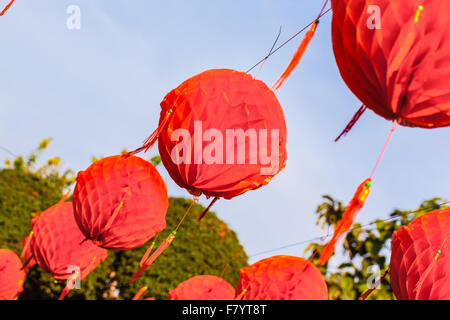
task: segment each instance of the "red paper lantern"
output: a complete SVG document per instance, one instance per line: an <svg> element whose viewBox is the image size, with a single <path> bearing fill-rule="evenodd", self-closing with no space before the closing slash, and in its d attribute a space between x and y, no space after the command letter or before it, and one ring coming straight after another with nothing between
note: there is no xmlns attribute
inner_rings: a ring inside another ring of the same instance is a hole
<svg viewBox="0 0 450 320"><path fill-rule="evenodd" d="M104 248L116 250L126 250L135 248L142 245L157 233L163 230L166 226L165 217L168 206L168 196L166 186L155 167L150 163L136 156L112 156L97 161L84 171L79 172L77 178L77 184L74 191L73 202L76 221L86 238L91 240L97 245Z"/></svg>
<svg viewBox="0 0 450 320"><path fill-rule="evenodd" d="M19 257L13 252L9 250L5 249L0 249L0 300L12 300L16 298L23 290L23 284L25 277L25 273L22 269L22 263Z"/></svg>
<svg viewBox="0 0 450 320"><path fill-rule="evenodd" d="M211 275L198 275L200 276L195 276L179 284L176 288L169 291L168 296L169 300L233 300L235 295L235 289L226 281L219 277Z"/></svg>
<svg viewBox="0 0 450 320"><path fill-rule="evenodd" d="M328 300L328 294L327 286L319 270L309 261L299 257L280 255L261 260L250 266L242 268L240 272L240 278L237 285L236 292L239 298L245 300Z"/></svg>
<svg viewBox="0 0 450 320"><path fill-rule="evenodd" d="M160 133L158 146L162 161L170 175L177 184L196 196L203 194L214 197L222 197L229 199L269 183L271 179L285 167L287 157L286 150L286 124L282 109L274 93L262 82L245 73L226 69L217 69L203 72L185 81L177 88L168 93L161 104L160 127L167 122L166 126Z"/></svg>
<svg viewBox="0 0 450 320"><path fill-rule="evenodd" d="M435 128L450 126L450 31L448 27L448 16L450 12L450 2L446 0L422 0L418 1L404 0L332 0L333 17L332 28L333 51L342 77L349 88L366 106L385 119L398 121L401 125L425 128Z"/></svg>
<svg viewBox="0 0 450 320"><path fill-rule="evenodd" d="M401 227L393 234L391 244L391 250L390 275L391 285L397 299L404 300L450 300L450 209L443 209L428 213L414 220L406 226Z"/></svg>
<svg viewBox="0 0 450 320"><path fill-rule="evenodd" d="M38 265L45 271L52 274L53 278L59 280L65 280L72 276L75 272L79 272L80 279L84 279L99 263L107 257L107 251L94 245L93 243L84 241L85 238L79 229L75 221L73 213L73 205L69 202L61 202L46 210L35 220L32 229L30 245L33 255Z"/></svg>

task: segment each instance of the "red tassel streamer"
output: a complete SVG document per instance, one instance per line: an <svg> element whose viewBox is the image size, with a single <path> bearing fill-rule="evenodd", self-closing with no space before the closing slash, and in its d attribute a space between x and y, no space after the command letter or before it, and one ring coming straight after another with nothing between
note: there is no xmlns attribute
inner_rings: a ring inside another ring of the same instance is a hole
<svg viewBox="0 0 450 320"><path fill-rule="evenodd" d="M132 299L133 300L139 300L139 298L149 289L147 288L149 287L145 286L141 288Z"/></svg>
<svg viewBox="0 0 450 320"><path fill-rule="evenodd" d="M78 273L75 273L72 277L68 279L67 283L59 297L58 300L64 300L64 299L71 290L73 287L78 276L79 276Z"/></svg>
<svg viewBox="0 0 450 320"><path fill-rule="evenodd" d="M199 218L198 221L201 221L209 211L211 208L219 198L217 197L215 197L209 205L203 212Z"/></svg>
<svg viewBox="0 0 450 320"><path fill-rule="evenodd" d="M361 183L358 187L352 199L346 208L344 213L335 230L332 238L324 248L320 255L319 265L324 266L333 253L335 249L335 245L339 240L350 228L359 212L362 208L370 192L371 183L371 179L369 178Z"/></svg>
<svg viewBox="0 0 450 320"><path fill-rule="evenodd" d="M0 16L4 16L3 15L11 6L14 2L16 0L14 0L10 1L10 3L0 12Z"/></svg>
<svg viewBox="0 0 450 320"><path fill-rule="evenodd" d="M157 234L153 240L150 246L149 247L146 251L139 264L140 267L142 267L142 266L148 258L154 247L159 234Z"/></svg>
<svg viewBox="0 0 450 320"><path fill-rule="evenodd" d="M159 257L172 242L175 239L177 231L188 214L193 205L199 198L195 197L194 198L184 215L172 233L167 237L153 254L146 260L143 258L150 253L149 251L152 246L148 249L146 253L140 262L140 267L136 273L132 277L129 282L130 284L140 277L145 270Z"/></svg>
<svg viewBox="0 0 450 320"><path fill-rule="evenodd" d="M157 128L144 142L143 146L133 151L124 154L125 157L128 157L144 151L146 152L152 147L159 137L163 129L164 129L170 118L173 113L173 109L171 109L167 111L166 115L159 124Z"/></svg>
<svg viewBox="0 0 450 320"><path fill-rule="evenodd" d="M364 105L362 105L358 111L355 114L351 120L340 134L334 141L335 142L337 142L351 130L356 123L364 113L367 109L368 108Z"/></svg>
<svg viewBox="0 0 450 320"><path fill-rule="evenodd" d="M377 281L373 287L365 292L362 296L357 299L359 300L366 300L367 297L381 284L387 275L389 271L389 270L390 269L386 270L382 277Z"/></svg>
<svg viewBox="0 0 450 320"><path fill-rule="evenodd" d="M293 71L298 65L315 33L319 20L316 20L312 25L310 29L306 34L300 45L296 51L291 61L284 72L272 87L272 90L275 91L279 89L290 75Z"/></svg>
<svg viewBox="0 0 450 320"><path fill-rule="evenodd" d="M415 291L416 291L415 295L417 296L415 298L417 301L422 288L422 286L429 274L435 265L441 253L441 252L447 241L450 237L450 234L443 242L441 246L437 252L433 260L422 275L417 284L416 283Z"/></svg>
<svg viewBox="0 0 450 320"><path fill-rule="evenodd" d="M148 260L144 262L137 272L133 275L129 282L129 284L130 284L139 278L146 269L151 266L151 265L165 250L172 242L175 238L175 234L176 232L175 231L169 235L168 238L163 241L163 242L154 253L150 256Z"/></svg>

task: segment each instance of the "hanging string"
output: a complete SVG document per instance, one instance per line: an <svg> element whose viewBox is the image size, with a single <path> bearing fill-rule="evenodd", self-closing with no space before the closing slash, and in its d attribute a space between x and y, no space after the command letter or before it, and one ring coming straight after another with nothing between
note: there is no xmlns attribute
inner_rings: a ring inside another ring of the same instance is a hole
<svg viewBox="0 0 450 320"><path fill-rule="evenodd" d="M20 156L12 152L8 149L2 146L0 146L0 149L4 151L12 156L17 158L18 157Z"/></svg>
<svg viewBox="0 0 450 320"><path fill-rule="evenodd" d="M251 258L262 255L267 254L294 247L310 243L315 241L319 241L330 236L327 234L320 236L306 240L301 241L289 244L279 247L259 252L249 255L249 258ZM363 225L355 227L350 229L349 232L357 230L363 230L380 222L387 222L399 220L403 218L403 216L398 214L390 218L379 220ZM406 215L409 215L424 211L433 210L437 208L434 206L423 208L418 208L412 211L406 213ZM450 204L450 200L446 200L437 206L440 208Z"/></svg>
<svg viewBox="0 0 450 320"><path fill-rule="evenodd" d="M367 297L383 282L389 271L389 268L387 268L387 269L382 276L383 277L380 277L373 286L373 287L366 291L363 295L358 298L358 300L366 300Z"/></svg>
<svg viewBox="0 0 450 320"><path fill-rule="evenodd" d="M223 269L219 277L222 278L223 278L224 275L226 271L229 266L229 263L227 263Z"/></svg>
<svg viewBox="0 0 450 320"><path fill-rule="evenodd" d="M255 80L256 79L258 74L259 74L263 67L265 63L272 53L272 52L280 37L281 36L282 26L280 26L278 34L275 41L272 46L269 52L265 58L264 59L260 66L260 67L257 72L254 76Z"/></svg>
<svg viewBox="0 0 450 320"><path fill-rule="evenodd" d="M308 260L311 262L313 262L313 260L317 253L322 249L325 244L326 239L329 237L329 227L327 233L325 236L321 237L320 238L321 242L322 240L322 244L321 244L316 248L311 256Z"/></svg>
<svg viewBox="0 0 450 320"><path fill-rule="evenodd" d="M320 255L319 265L323 266L333 254L336 244L342 236L346 234L348 231L364 205L370 192L372 185L372 181L376 171L384 155L388 145L392 138L394 132L398 126L398 121L393 121L392 127L385 143L375 165L369 178L365 179L358 187L353 197L345 209L342 217L336 227L332 238L322 251Z"/></svg>
<svg viewBox="0 0 450 320"><path fill-rule="evenodd" d="M301 34L312 25L319 19L331 11L331 7L329 9L321 13L318 18L311 22L300 30L290 38L278 47L272 51L272 53L262 59L249 69L245 73L250 73L251 71L260 65L260 64L265 62L269 58L294 39Z"/></svg>
<svg viewBox="0 0 450 320"><path fill-rule="evenodd" d="M168 248L175 238L178 230L184 220L190 211L194 203L198 201L198 197L194 197L190 205L186 211L184 215L180 221L177 226L161 244L156 250L148 259L144 261L141 258L140 267L136 273L130 278L129 284L130 284L139 278L146 269L150 267L153 262Z"/></svg>
<svg viewBox="0 0 450 320"><path fill-rule="evenodd" d="M390 142L393 135L398 126L398 121L393 121L392 127L387 139L380 154L376 163L374 167L370 176L370 179L374 179L373 178L378 167L383 157L389 143Z"/></svg>
<svg viewBox="0 0 450 320"><path fill-rule="evenodd" d="M209 205L203 212L200 216L198 220L199 221L201 221L209 211L214 204L215 204L218 199L219 201L219 197L215 197L211 202Z"/></svg>

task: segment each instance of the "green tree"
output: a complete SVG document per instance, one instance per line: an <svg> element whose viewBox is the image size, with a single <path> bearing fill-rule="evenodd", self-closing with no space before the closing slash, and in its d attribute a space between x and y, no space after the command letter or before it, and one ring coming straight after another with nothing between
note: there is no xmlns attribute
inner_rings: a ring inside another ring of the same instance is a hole
<svg viewBox="0 0 450 320"><path fill-rule="evenodd" d="M406 225L416 218L431 211L446 207L440 198L435 198L424 202L414 211L404 211L396 210L390 214L390 218L385 220L378 219L366 225L354 224L346 236L343 244L344 262L340 264L336 270L329 270L327 265L319 268L325 277L329 291L329 299L334 300L352 300L356 299L369 289L369 285L375 285L374 271L378 268L382 274L388 269L388 265L390 252L389 248L392 235L400 226ZM324 196L325 202L319 205L316 211L318 216L317 223L322 229L326 228L333 229L341 218L345 209L341 202L333 199L330 195ZM379 288L369 295L368 300L386 300L395 299L390 283L389 273ZM317 243L313 243L304 251L310 253L311 258L318 247L322 246ZM318 254L313 257L313 263L318 264Z"/></svg>
<svg viewBox="0 0 450 320"><path fill-rule="evenodd" d="M82 281L80 290L73 290L65 299L130 299L143 286L149 287L146 296L161 299L167 299L167 292L183 281L195 275L206 274L220 275L224 267L228 265L223 278L235 286L238 280L240 268L247 265L247 256L235 233L211 211L201 222L197 220L205 208L195 203L189 214L181 226L173 243L137 281L128 286L129 279L138 268L138 263L146 251L148 244L133 250L117 252L109 251L107 259L99 264L97 268ZM29 234L31 218L58 202L67 188L74 181L72 172L59 173L59 158L49 159L42 167L35 169L34 167L39 156L49 144L50 140L46 139L40 145L28 158L19 157L13 161L5 161L5 168L0 170L0 247L11 249L20 255L22 248L22 240ZM65 282L54 282L50 276L36 265L28 273L20 299L57 299L64 286ZM193 200L178 198L170 198L166 219L167 228L158 236L157 247L175 227ZM157 166L158 157L151 159Z"/></svg>

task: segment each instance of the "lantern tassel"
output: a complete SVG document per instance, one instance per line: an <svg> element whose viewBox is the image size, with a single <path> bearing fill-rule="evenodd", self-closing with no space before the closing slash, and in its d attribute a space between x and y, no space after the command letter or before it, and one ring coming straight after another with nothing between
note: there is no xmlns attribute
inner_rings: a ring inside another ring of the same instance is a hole
<svg viewBox="0 0 450 320"><path fill-rule="evenodd" d="M156 241L158 237L159 233L158 233L153 240L151 244L147 250L146 251L139 264L140 267L142 267L142 266L148 258L154 247L156 243Z"/></svg>
<svg viewBox="0 0 450 320"><path fill-rule="evenodd" d="M209 205L203 212L199 218L198 221L201 221L209 211L213 205L214 205L217 200L219 200L219 197L215 197L211 202Z"/></svg>
<svg viewBox="0 0 450 320"><path fill-rule="evenodd" d="M14 2L16 0L11 0L7 6L0 12L0 16L4 16L3 15L11 6Z"/></svg>
<svg viewBox="0 0 450 320"><path fill-rule="evenodd" d="M132 299L133 300L139 300L139 298L149 289L147 288L149 287L145 286L141 288Z"/></svg>
<svg viewBox="0 0 450 320"><path fill-rule="evenodd" d="M386 150L389 143L398 125L398 121L393 121L392 127L385 143L375 165L369 178L368 178L359 185L352 199L346 208L344 213L335 230L332 238L320 254L319 264L322 266L326 263L333 253L337 242L350 228L359 212L362 208L370 192L370 187L371 187L373 178Z"/></svg>
<svg viewBox="0 0 450 320"><path fill-rule="evenodd" d="M166 115L160 122L156 130L144 141L143 146L133 151L127 153L122 156L128 157L134 155L143 151L146 152L152 147L159 137L163 129L164 129L170 118L173 113L173 109L169 109L166 114Z"/></svg>
<svg viewBox="0 0 450 320"><path fill-rule="evenodd" d="M66 284L66 286L63 290L58 299L59 300L64 300L64 299L70 291L71 290Z"/></svg>
<svg viewBox="0 0 450 320"><path fill-rule="evenodd" d="M107 231L111 226L115 220L119 212L123 205L123 201L121 201L114 211L110 218L108 220L105 226L100 234L101 234Z"/></svg>
<svg viewBox="0 0 450 320"><path fill-rule="evenodd" d="M349 132L353 128L356 123L364 113L367 109L368 108L364 105L362 105L358 111L355 114L351 120L340 134L334 141L335 142L337 142Z"/></svg>
<svg viewBox="0 0 450 320"><path fill-rule="evenodd" d="M247 291L247 289L245 289L237 296L236 297L234 300L242 300Z"/></svg>
<svg viewBox="0 0 450 320"><path fill-rule="evenodd" d="M358 298L358 300L366 300L367 297L383 282L389 271L389 269L387 269L383 275L374 285L373 287L366 291L363 295Z"/></svg>
<svg viewBox="0 0 450 320"><path fill-rule="evenodd" d="M419 295L421 291L422 287L423 284L431 271L437 262L438 259L446 242L450 236L448 236L443 242L440 248L437 252L432 261L427 268L420 278L415 287L415 293L416 291L415 299L419 301Z"/></svg>
<svg viewBox="0 0 450 320"><path fill-rule="evenodd" d="M165 239L155 252L149 257L147 261L145 261L139 269L132 277L129 282L129 284L130 284L139 278L146 269L151 266L151 265L166 249L172 242L175 239L176 235L176 231L174 231L167 237L169 238Z"/></svg>
<svg viewBox="0 0 450 320"><path fill-rule="evenodd" d="M64 300L64 299L71 290L73 287L78 276L78 273L75 273L74 275L69 278L66 285L60 295L58 299L59 300Z"/></svg>
<svg viewBox="0 0 450 320"><path fill-rule="evenodd" d="M342 236L349 230L355 219L358 214L362 208L370 192L371 182L371 178L366 178L358 187L352 199L346 208L342 217L335 229L331 240L329 241L320 254L319 263L321 266L325 265L333 253L335 249L336 244Z"/></svg>
<svg viewBox="0 0 450 320"><path fill-rule="evenodd" d="M292 59L286 69L280 77L275 83L272 87L272 90L275 91L279 89L297 66L300 62L309 44L314 36L317 27L319 23L318 18L312 25L310 29L306 34L300 45L294 54Z"/></svg>
<svg viewBox="0 0 450 320"><path fill-rule="evenodd" d="M140 263L140 267L136 273L132 277L129 282L130 284L140 277L145 270L150 267L153 262L168 248L175 238L178 230L184 220L191 209L193 205L199 198L195 197L194 198L184 215L174 230L161 244L158 248L147 260L141 259ZM144 256L145 258L145 253Z"/></svg>

